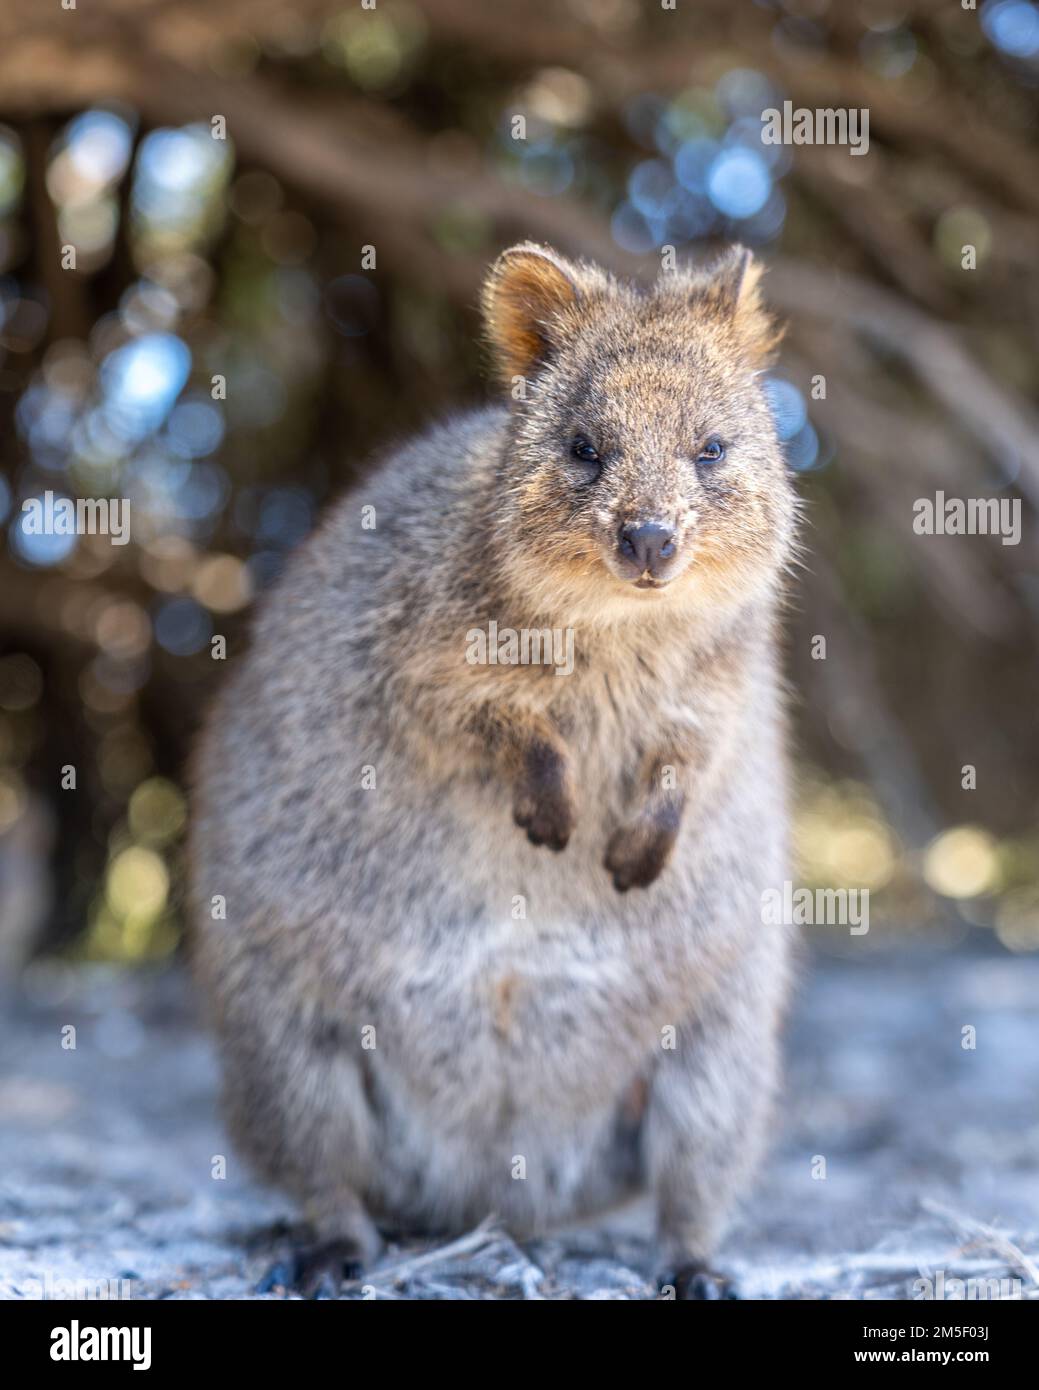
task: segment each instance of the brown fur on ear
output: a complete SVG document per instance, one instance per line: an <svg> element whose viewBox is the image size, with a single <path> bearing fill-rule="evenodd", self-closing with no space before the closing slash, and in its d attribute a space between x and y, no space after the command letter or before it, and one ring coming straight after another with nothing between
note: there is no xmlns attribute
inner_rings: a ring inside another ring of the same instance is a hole
<svg viewBox="0 0 1039 1390"><path fill-rule="evenodd" d="M559 317L579 300L575 267L549 248L523 242L503 252L491 269L484 283L481 300L485 329L493 354L496 373L507 386L515 376L526 376L540 365L554 346Z"/></svg>
<svg viewBox="0 0 1039 1390"><path fill-rule="evenodd" d="M696 272L684 282L691 304L733 325L747 358L757 367L767 365L783 337L784 329L774 321L765 306L760 286L764 268L747 248L734 243L713 264ZM661 284L665 284L667 277L662 277Z"/></svg>
<svg viewBox="0 0 1039 1390"><path fill-rule="evenodd" d="M773 319L765 307L760 284L765 269L747 248L737 244L730 247L708 272L709 277L707 298L717 304L719 310L732 320L747 355L758 366L766 365L781 341L784 330Z"/></svg>

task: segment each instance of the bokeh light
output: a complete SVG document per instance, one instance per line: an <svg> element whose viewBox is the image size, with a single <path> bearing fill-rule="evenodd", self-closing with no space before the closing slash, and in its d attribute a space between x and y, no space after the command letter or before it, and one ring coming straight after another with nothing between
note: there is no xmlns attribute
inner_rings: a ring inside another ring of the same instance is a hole
<svg viewBox="0 0 1039 1390"><path fill-rule="evenodd" d="M790 153L781 147L761 145L761 112L781 100L772 83L758 71L739 68L725 72L712 89L691 87L668 103L648 92L630 100L624 114L630 133L644 146L654 148L656 157L635 163L628 174L626 197L614 206L611 226L614 238L624 250L643 255L666 244L685 247L713 235L728 235L752 244L765 244L780 237L786 217L786 203L775 181L790 169Z"/></svg>
<svg viewBox="0 0 1039 1390"><path fill-rule="evenodd" d="M997 845L992 835L979 827L962 826L945 831L935 838L926 849L923 865L924 878L934 891L950 898L972 898L992 891L998 886L999 872Z"/></svg>
<svg viewBox="0 0 1039 1390"><path fill-rule="evenodd" d="M981 7L981 23L983 31L996 47L1012 57L1026 59L1039 55L1039 7L1029 0L990 0Z"/></svg>

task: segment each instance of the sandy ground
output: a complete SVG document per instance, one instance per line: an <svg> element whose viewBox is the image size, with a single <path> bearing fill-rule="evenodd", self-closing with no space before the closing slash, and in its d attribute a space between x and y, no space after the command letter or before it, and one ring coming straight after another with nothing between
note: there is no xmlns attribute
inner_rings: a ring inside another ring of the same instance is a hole
<svg viewBox="0 0 1039 1390"><path fill-rule="evenodd" d="M909 1298L922 1296L937 1279L938 1297L961 1292L952 1280L1004 1280L1004 1296L1039 1297L1039 959L1014 957L976 942L970 949L809 959L788 1034L788 1075L772 1155L718 1259L749 1298ZM0 1297L282 1298L283 1290L258 1295L256 1286L285 1249L294 1213L282 1197L259 1189L229 1147L216 1110L216 1060L194 1018L189 991L181 973L132 974L38 966L6 1013L0 1036ZM519 1246L491 1223L447 1246L395 1245L362 1284L343 1286L343 1298L654 1298L648 1205L642 1202L602 1224ZM213 1177L213 1156L226 1155L227 1176ZM976 1028L976 1049L962 1047L962 1029ZM76 1027L75 1049L61 1046L67 1025ZM995 1294L996 1284L973 1284L963 1291Z"/></svg>

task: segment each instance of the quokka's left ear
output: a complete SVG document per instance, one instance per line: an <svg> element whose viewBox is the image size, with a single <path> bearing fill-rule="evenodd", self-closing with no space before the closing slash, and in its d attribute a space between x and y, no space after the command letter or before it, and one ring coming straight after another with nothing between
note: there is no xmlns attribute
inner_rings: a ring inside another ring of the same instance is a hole
<svg viewBox="0 0 1039 1390"><path fill-rule="evenodd" d="M686 285L690 303L698 311L732 324L747 357L756 367L768 364L782 339L783 331L766 309L760 287L764 268L747 248L737 244L728 247L713 264L693 274Z"/></svg>
<svg viewBox="0 0 1039 1390"><path fill-rule="evenodd" d="M705 296L716 301L720 307L734 314L752 295L756 295L763 268L755 260L750 250L737 243L727 248L714 263L705 269Z"/></svg>
<svg viewBox="0 0 1039 1390"><path fill-rule="evenodd" d="M765 365L773 356L783 336L783 328L777 324L765 307L761 286L764 268L748 249L738 244L729 247L709 271L707 297L717 303L719 311L731 319L748 355L756 365Z"/></svg>

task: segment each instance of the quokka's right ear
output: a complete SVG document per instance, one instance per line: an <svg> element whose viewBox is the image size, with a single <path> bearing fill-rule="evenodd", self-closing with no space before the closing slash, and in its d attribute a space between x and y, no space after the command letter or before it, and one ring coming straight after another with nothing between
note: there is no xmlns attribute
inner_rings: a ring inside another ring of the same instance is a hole
<svg viewBox="0 0 1039 1390"><path fill-rule="evenodd" d="M524 242L503 252L490 270L483 286L481 302L485 331L491 347L496 373L506 387L517 377L528 377L543 363L573 325L580 296L580 270L550 248Z"/></svg>

